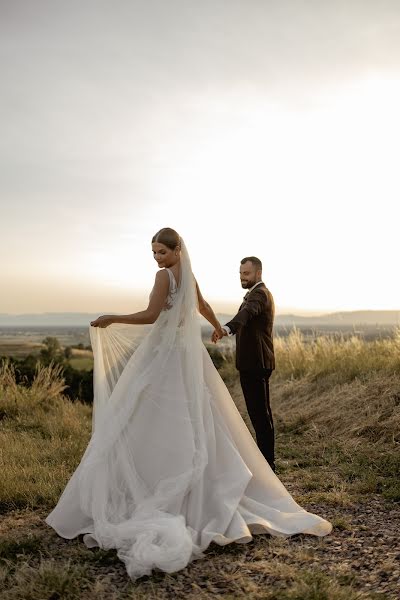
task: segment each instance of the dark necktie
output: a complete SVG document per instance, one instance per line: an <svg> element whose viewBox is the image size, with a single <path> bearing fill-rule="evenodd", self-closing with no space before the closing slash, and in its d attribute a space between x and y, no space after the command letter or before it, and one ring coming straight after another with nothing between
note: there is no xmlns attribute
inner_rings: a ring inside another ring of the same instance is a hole
<svg viewBox="0 0 400 600"><path fill-rule="evenodd" d="M249 296L250 291L248 291L245 295L243 299L245 301L246 301L248 296Z"/></svg>

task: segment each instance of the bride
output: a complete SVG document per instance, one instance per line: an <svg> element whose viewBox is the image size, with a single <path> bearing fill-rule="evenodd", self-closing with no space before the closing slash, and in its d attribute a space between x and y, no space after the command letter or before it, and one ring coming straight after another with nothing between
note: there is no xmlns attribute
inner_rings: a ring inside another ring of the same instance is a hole
<svg viewBox="0 0 400 600"><path fill-rule="evenodd" d="M259 450L202 343L198 311L222 334L221 327L211 308L203 298L192 272L189 256L184 242L173 229L163 228L152 239L153 254L159 268L147 310L124 316L104 315L92 322L90 332L94 356L94 405L92 437L80 463L67 485L57 505L45 520L60 536L70 539L82 534L87 547L115 548L131 579L135 579L156 569L171 573L183 568L191 561L202 557L212 541L220 545L250 542L252 534L267 533L277 536L289 536L300 533L322 536L330 533L332 526L328 521L301 508L276 476ZM155 323L147 335L137 346L134 325Z"/></svg>

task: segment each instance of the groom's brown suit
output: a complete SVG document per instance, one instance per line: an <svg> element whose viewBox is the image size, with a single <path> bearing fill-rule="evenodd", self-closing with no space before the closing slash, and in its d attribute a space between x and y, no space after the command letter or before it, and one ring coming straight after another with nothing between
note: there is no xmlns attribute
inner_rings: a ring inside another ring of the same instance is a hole
<svg viewBox="0 0 400 600"><path fill-rule="evenodd" d="M236 337L236 366L240 374L240 380L249 415L255 431L258 446L271 467L275 470L274 455L274 428L269 396L269 378L275 366L275 361L273 343L273 324L275 310L273 296L261 281L256 287L246 294L237 314L226 325Z"/></svg>

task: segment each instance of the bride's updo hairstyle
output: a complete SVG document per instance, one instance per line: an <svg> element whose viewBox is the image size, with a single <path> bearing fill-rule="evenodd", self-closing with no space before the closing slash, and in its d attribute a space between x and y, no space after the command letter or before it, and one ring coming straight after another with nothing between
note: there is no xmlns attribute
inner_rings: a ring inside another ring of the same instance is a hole
<svg viewBox="0 0 400 600"><path fill-rule="evenodd" d="M181 248L180 237L178 233L174 229L166 227L161 229L154 235L152 239L152 243L159 243L163 244L172 250L178 249L179 251Z"/></svg>

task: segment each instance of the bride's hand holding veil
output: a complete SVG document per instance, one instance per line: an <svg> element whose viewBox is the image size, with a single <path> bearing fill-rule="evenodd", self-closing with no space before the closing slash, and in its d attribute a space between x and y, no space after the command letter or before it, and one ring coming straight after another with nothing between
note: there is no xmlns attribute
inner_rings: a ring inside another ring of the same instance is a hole
<svg viewBox="0 0 400 600"><path fill-rule="evenodd" d="M114 322L113 317L112 315L102 315L95 320L91 322L90 323L91 326L104 328L109 326L110 325Z"/></svg>
<svg viewBox="0 0 400 600"><path fill-rule="evenodd" d="M164 268L156 274L154 286L150 295L148 307L144 310L132 314L122 315L104 315L99 317L90 323L91 326L96 327L105 328L114 323L134 325L143 324L153 324L157 319L165 303L169 288L169 277Z"/></svg>

